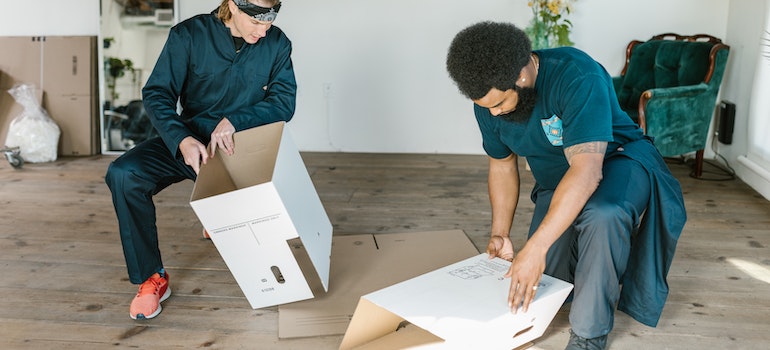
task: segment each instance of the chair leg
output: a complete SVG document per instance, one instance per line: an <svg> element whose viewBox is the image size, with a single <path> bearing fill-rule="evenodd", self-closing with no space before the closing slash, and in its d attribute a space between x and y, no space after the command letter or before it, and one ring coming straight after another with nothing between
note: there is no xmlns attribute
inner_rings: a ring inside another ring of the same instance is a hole
<svg viewBox="0 0 770 350"><path fill-rule="evenodd" d="M703 166L704 151L703 149L696 151L696 155L694 169L692 175L692 177L697 178L701 178L702 174Z"/></svg>

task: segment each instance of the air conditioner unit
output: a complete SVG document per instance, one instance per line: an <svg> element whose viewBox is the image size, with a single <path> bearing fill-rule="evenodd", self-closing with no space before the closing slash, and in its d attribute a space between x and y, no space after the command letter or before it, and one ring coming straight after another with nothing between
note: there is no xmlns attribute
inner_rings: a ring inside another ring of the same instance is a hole
<svg viewBox="0 0 770 350"><path fill-rule="evenodd" d="M174 18L173 9L154 9L154 24L157 26L170 26L174 25Z"/></svg>

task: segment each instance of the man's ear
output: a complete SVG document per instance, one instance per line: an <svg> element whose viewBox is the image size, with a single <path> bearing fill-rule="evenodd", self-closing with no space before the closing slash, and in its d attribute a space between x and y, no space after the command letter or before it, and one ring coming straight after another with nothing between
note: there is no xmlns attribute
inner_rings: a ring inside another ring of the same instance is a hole
<svg viewBox="0 0 770 350"><path fill-rule="evenodd" d="M234 2L233 0L228 0L228 6L232 15L234 16L237 12L238 10L237 6Z"/></svg>

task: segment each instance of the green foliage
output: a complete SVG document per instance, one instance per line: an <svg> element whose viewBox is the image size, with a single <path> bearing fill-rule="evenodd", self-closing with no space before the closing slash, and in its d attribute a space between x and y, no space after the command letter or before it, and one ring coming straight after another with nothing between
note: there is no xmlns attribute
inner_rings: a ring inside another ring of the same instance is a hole
<svg viewBox="0 0 770 350"><path fill-rule="evenodd" d="M134 73L135 71L133 63L130 59L122 59L114 57L107 57L105 60L105 70L108 74L106 81L107 86L110 92L111 101L114 101L119 98L119 95L116 91L116 82L118 78L124 77L127 71Z"/></svg>
<svg viewBox="0 0 770 350"><path fill-rule="evenodd" d="M108 68L109 75L113 78L116 79L124 76L126 71L134 72L133 63L130 59L121 59L113 57L108 57L106 64Z"/></svg>
<svg viewBox="0 0 770 350"><path fill-rule="evenodd" d="M565 0L537 0L528 2L528 6L532 9L533 17L530 22L529 26L525 28L525 32L529 37L532 42L533 49L539 49L575 45L569 38L572 27L572 22L562 16L571 13L571 1Z"/></svg>

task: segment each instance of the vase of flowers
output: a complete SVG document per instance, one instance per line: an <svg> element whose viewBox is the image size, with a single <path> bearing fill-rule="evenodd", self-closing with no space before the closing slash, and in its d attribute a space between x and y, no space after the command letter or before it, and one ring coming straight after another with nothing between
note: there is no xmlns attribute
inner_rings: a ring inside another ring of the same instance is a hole
<svg viewBox="0 0 770 350"><path fill-rule="evenodd" d="M539 49L575 45L569 38L572 27L572 23L564 17L572 12L572 3L577 0L530 0L527 5L532 9L533 17L530 22L529 26L524 29L532 42L533 49Z"/></svg>

